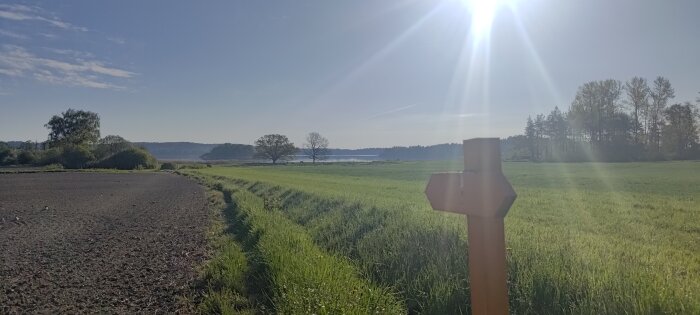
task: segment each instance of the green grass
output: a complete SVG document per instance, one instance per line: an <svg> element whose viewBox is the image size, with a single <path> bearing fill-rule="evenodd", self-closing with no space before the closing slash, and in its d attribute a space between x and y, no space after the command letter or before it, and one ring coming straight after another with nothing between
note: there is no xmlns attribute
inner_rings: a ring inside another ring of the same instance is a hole
<svg viewBox="0 0 700 315"><path fill-rule="evenodd" d="M198 177L200 182L222 192L227 205L225 212L229 226L228 230L234 234L227 240L229 244L206 268L211 290L211 297L199 305L202 313L221 313L238 311L234 304L240 300L240 292L247 292L247 296L256 304L258 313L294 314L366 314L370 313L391 314L404 313L405 308L395 297L391 291L371 283L360 277L357 269L345 258L328 253L316 246L306 231L285 217L276 204L262 199L247 191L238 189L224 182ZM233 239L236 244L230 244Z"/></svg>
<svg viewBox="0 0 700 315"><path fill-rule="evenodd" d="M504 163L504 170L519 196L506 219L511 311L516 313L631 314L673 313L681 314L700 313L700 162L664 162L657 163L598 164L594 163L556 164ZM317 246L350 260L366 279L399 292L410 312L434 314L468 312L469 290L467 271L465 218L457 215L439 213L430 209L423 193L429 173L462 169L460 162L406 162L399 163L347 164L238 167L216 167L190 171L213 178L254 194L259 199L278 200L281 211L279 217L310 237ZM280 249L290 245L280 240Z"/></svg>
<svg viewBox="0 0 700 315"><path fill-rule="evenodd" d="M241 246L234 240L234 236L229 232L226 217L227 206L222 193L218 191L208 190L208 197L209 206L212 216L212 224L207 236L208 242L214 255L203 267L201 282L204 292L198 304L198 311L203 314L256 314L255 309L251 300L248 296L248 290L246 278L250 271L248 260Z"/></svg>

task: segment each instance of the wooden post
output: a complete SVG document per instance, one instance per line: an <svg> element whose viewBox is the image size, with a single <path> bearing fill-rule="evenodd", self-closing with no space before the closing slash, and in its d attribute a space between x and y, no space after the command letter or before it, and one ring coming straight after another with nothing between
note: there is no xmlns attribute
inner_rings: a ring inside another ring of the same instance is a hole
<svg viewBox="0 0 700 315"><path fill-rule="evenodd" d="M505 249L504 218L516 197L514 190L503 174L501 169L500 140L496 138L478 138L464 141L464 171L460 173L440 173L432 175L426 189L426 194L433 208L437 210L466 214L468 225L469 259L472 314L508 315L508 299L506 255Z"/></svg>

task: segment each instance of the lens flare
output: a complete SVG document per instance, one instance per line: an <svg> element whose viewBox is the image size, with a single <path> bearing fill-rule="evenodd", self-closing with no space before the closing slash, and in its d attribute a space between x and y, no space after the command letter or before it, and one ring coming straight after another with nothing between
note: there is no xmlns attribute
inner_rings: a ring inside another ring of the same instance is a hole
<svg viewBox="0 0 700 315"><path fill-rule="evenodd" d="M463 0L463 1L470 11L471 17L471 32L473 37L478 39L487 36L490 34L493 21L500 8L513 6L513 0Z"/></svg>

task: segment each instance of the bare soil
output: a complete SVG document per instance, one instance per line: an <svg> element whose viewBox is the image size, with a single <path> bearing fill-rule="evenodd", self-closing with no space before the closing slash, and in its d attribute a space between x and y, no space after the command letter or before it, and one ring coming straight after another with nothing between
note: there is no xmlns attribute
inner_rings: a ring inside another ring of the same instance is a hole
<svg viewBox="0 0 700 315"><path fill-rule="evenodd" d="M169 174L145 173L119 174L91 173L34 173L30 174L0 174L0 314L27 313L192 313L192 303L188 302L193 293L197 267L205 260L206 242L205 235L208 223L207 204L203 189L189 179Z"/></svg>

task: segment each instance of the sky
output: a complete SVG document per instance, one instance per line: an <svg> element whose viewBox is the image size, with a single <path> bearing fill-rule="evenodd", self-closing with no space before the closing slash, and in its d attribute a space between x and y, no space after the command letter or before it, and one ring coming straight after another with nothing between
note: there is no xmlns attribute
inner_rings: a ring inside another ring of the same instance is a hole
<svg viewBox="0 0 700 315"><path fill-rule="evenodd" d="M587 1L540 0L252 1L0 1L0 140L45 140L48 133L43 125L53 116L70 108L94 111L101 116L101 135L117 134L132 141L188 141L208 143L251 143L264 134L281 133L301 146L307 133L315 130L328 138L332 147L352 148L436 144L478 137L504 137L522 133L527 116L548 112L556 106L567 110L579 86L588 81L612 78L624 81L638 75L653 80L657 75L669 78L676 91L676 102L695 101L700 90L700 1L591 0Z"/></svg>

